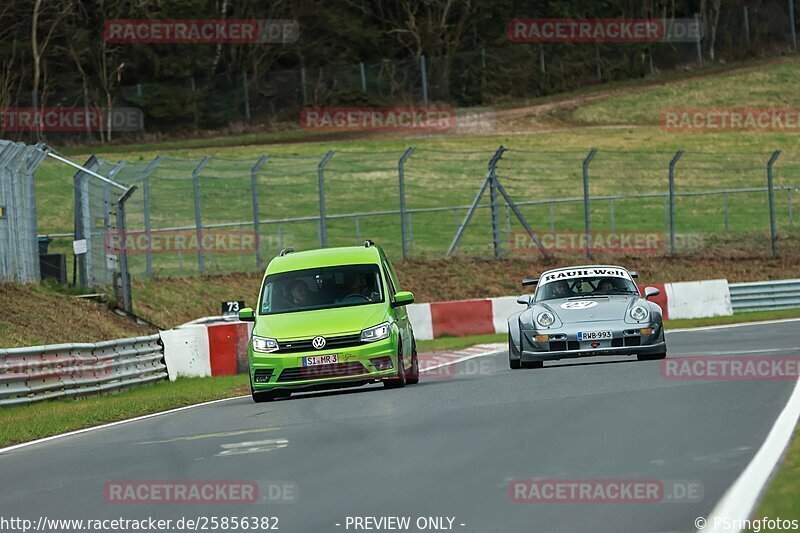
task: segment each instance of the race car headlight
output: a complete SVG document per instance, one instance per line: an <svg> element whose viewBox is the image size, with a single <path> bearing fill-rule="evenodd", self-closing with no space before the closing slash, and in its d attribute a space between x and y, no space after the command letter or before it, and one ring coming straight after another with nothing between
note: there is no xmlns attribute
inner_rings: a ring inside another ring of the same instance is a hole
<svg viewBox="0 0 800 533"><path fill-rule="evenodd" d="M639 321L645 320L649 315L647 309L642 306L636 306L631 310L630 315L634 320Z"/></svg>
<svg viewBox="0 0 800 533"><path fill-rule="evenodd" d="M539 326L545 327L549 327L553 325L555 320L554 316L550 313L545 311L541 313L537 316L536 321Z"/></svg>
<svg viewBox="0 0 800 533"><path fill-rule="evenodd" d="M391 331L389 322L385 322L379 325L366 329L361 332L361 342L372 342L384 339L389 337Z"/></svg>
<svg viewBox="0 0 800 533"><path fill-rule="evenodd" d="M276 339L253 336L252 339L252 347L255 352L264 353L269 353L277 351L280 348Z"/></svg>

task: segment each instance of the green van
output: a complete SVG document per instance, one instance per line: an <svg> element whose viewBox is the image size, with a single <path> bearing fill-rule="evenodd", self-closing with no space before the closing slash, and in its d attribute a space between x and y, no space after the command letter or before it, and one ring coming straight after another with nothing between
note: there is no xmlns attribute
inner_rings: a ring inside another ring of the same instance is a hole
<svg viewBox="0 0 800 533"><path fill-rule="evenodd" d="M268 264L262 283L257 311L247 307L239 312L240 320L254 322L248 349L251 390L254 401L261 402L289 396L291 392L355 386L382 381L389 389L419 382L419 370L414 335L405 306L415 301L412 293L399 290L396 273L381 247L368 240L363 246L319 249L299 252L286 248Z"/></svg>

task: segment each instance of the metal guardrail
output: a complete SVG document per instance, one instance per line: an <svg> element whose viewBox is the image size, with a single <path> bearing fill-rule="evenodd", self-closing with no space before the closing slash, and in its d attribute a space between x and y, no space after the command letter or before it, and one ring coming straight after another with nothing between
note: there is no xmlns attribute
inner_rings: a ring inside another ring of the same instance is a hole
<svg viewBox="0 0 800 533"><path fill-rule="evenodd" d="M729 284L732 306L735 313L754 311L800 308L800 279L742 283Z"/></svg>
<svg viewBox="0 0 800 533"><path fill-rule="evenodd" d="M0 349L0 407L24 404L60 397L77 397L124 389L141 384L167 379L167 371L164 361L164 353L159 334L94 343L60 344L8 349Z"/></svg>

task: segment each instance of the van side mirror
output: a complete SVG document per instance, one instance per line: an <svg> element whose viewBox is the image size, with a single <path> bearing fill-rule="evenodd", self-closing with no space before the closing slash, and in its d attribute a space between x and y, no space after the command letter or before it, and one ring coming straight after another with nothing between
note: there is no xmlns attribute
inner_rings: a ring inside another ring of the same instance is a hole
<svg viewBox="0 0 800 533"><path fill-rule="evenodd" d="M517 303L522 305L529 306L531 301L531 295L527 294L521 296L517 299Z"/></svg>
<svg viewBox="0 0 800 533"><path fill-rule="evenodd" d="M250 322L255 322L255 314L253 309L249 307L241 309L238 313L239 321Z"/></svg>
<svg viewBox="0 0 800 533"><path fill-rule="evenodd" d="M646 287L644 290L645 295L645 299L649 300L652 296L653 297L660 295L660 290L654 287Z"/></svg>
<svg viewBox="0 0 800 533"><path fill-rule="evenodd" d="M394 300L391 304L392 307L396 307L405 306L414 303L414 296L412 292L406 291L402 291L394 294Z"/></svg>

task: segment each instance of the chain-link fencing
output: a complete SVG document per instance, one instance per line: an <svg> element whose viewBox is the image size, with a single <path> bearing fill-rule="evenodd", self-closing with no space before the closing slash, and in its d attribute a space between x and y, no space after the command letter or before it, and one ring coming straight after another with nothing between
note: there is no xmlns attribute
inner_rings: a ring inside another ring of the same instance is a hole
<svg viewBox="0 0 800 533"><path fill-rule="evenodd" d="M41 146L27 146L23 144L0 140L0 281L11 281L21 283L38 281L40 276L34 179L34 170L46 155Z"/></svg>
<svg viewBox="0 0 800 533"><path fill-rule="evenodd" d="M128 270L133 279L260 270L284 247L301 249L359 244L370 238L383 245L393 258L430 259L452 254L474 257L524 257L542 253L567 256L626 255L769 255L794 252L796 231L793 203L800 185L800 160L796 155L776 153L647 152L610 150L538 151L500 147L470 150L415 148L305 153L282 146L272 153L236 158L203 156L193 159L160 156L152 160L114 163L92 156L85 166L135 189L125 204L127 225L124 234L117 224L114 187L76 174L76 230L74 238L86 238L90 248L77 264L82 286L102 286L114 282L123 243Z"/></svg>

